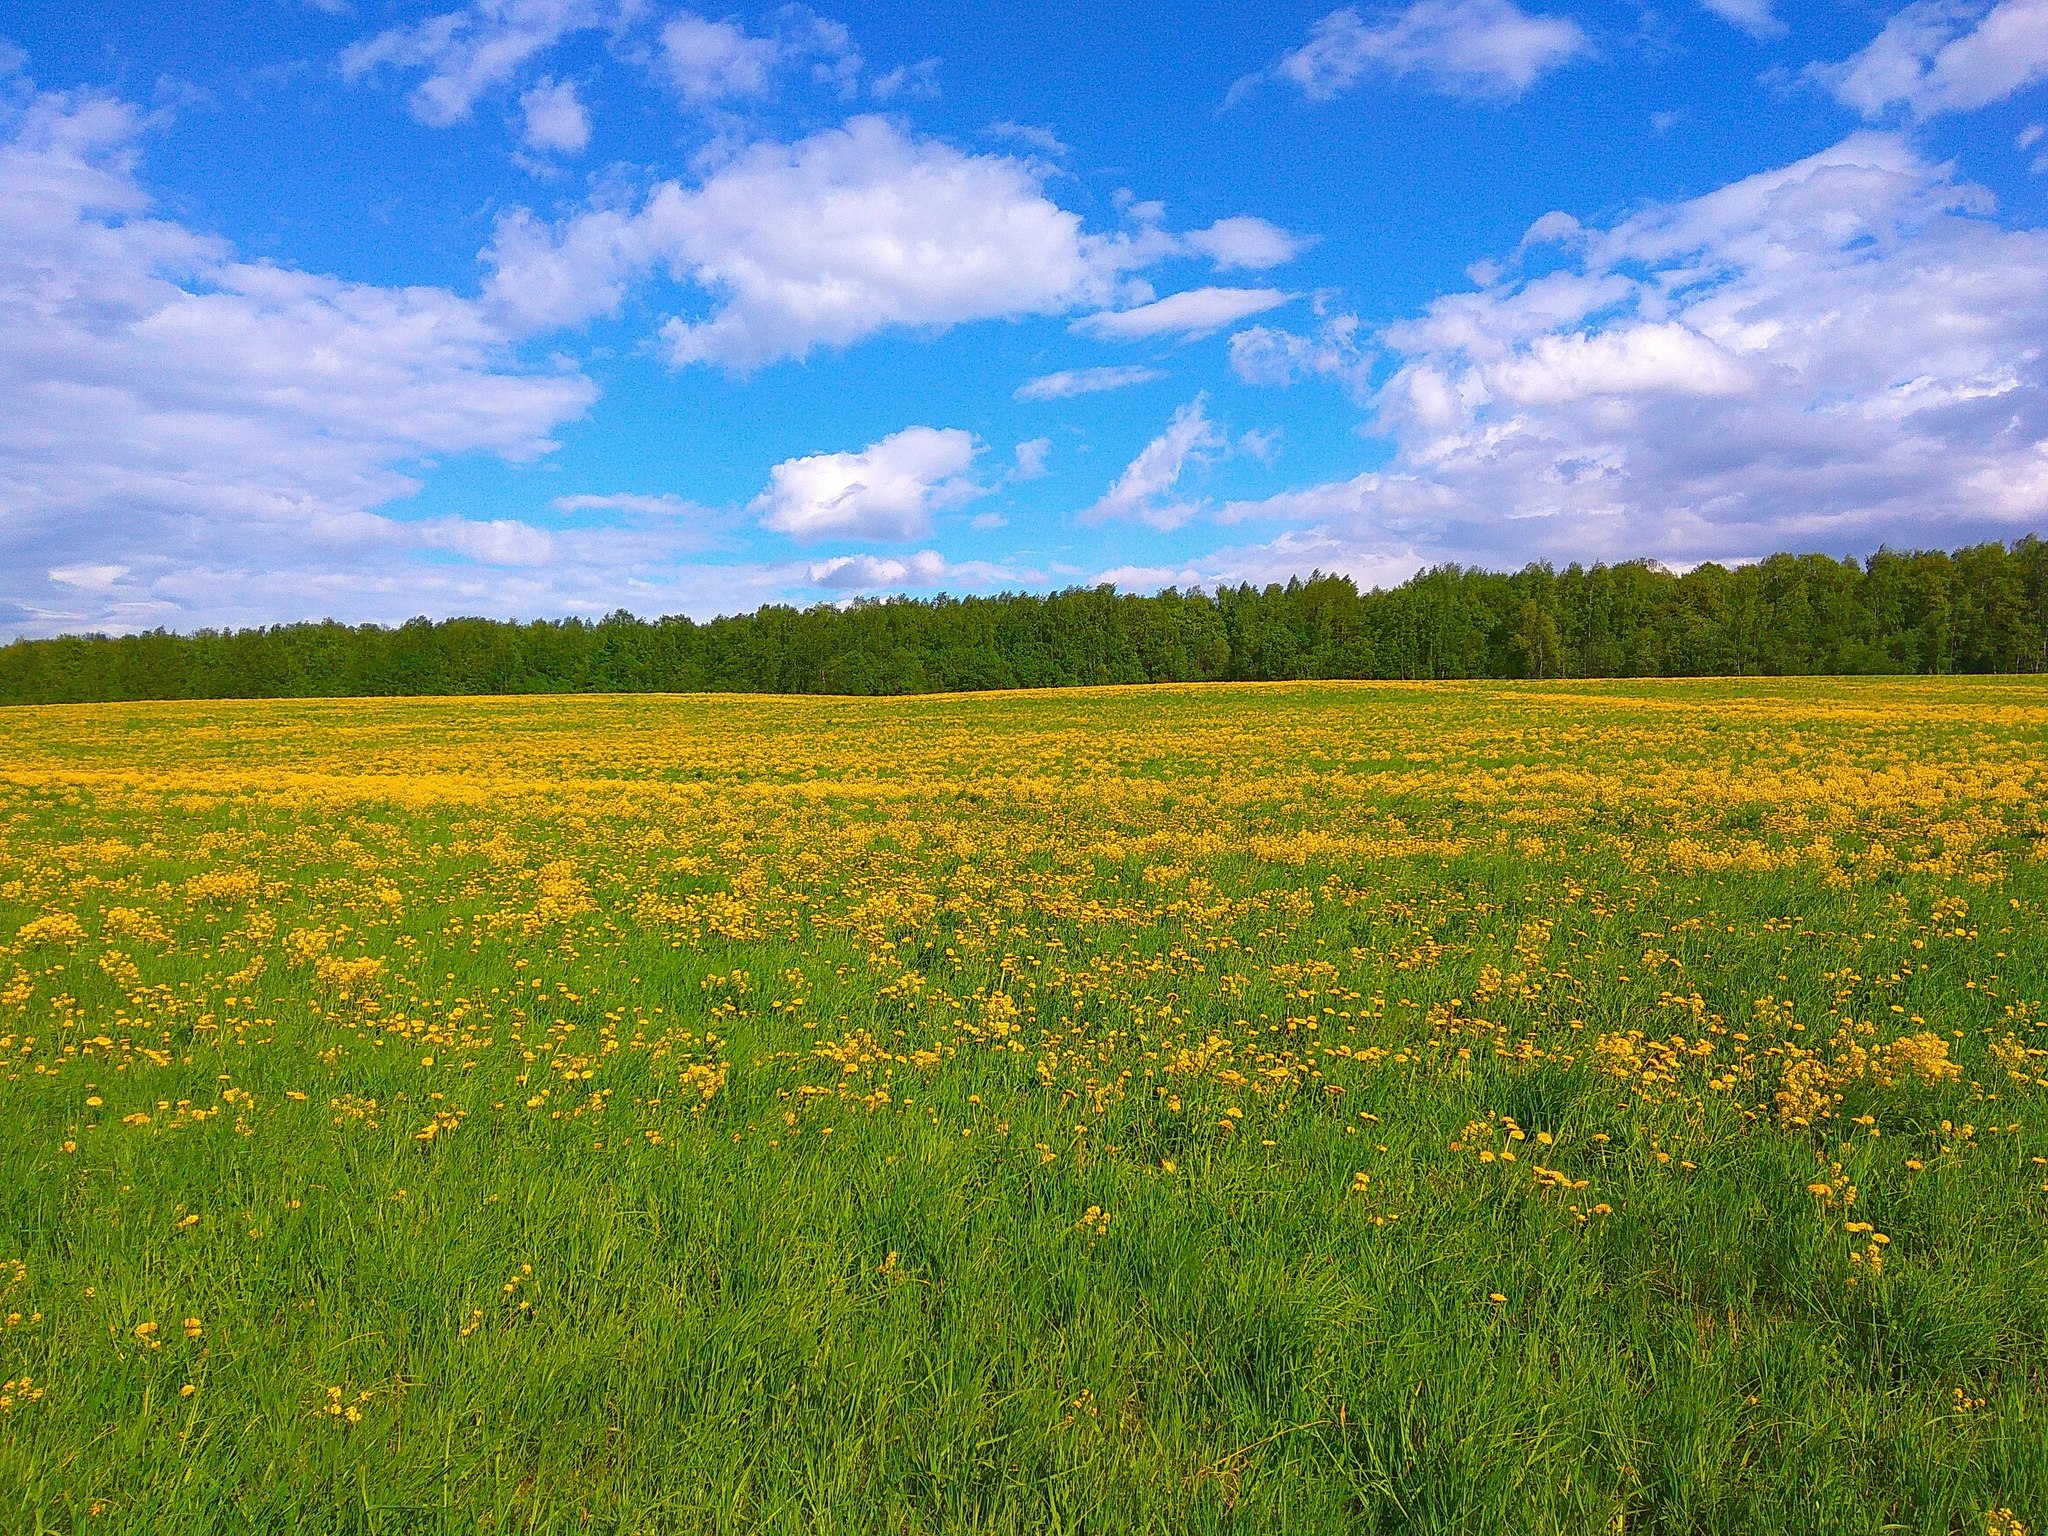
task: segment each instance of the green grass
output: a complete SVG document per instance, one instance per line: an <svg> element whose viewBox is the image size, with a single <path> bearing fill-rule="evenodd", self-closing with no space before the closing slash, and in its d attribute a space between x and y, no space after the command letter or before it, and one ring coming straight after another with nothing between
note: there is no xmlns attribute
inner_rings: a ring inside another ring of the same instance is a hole
<svg viewBox="0 0 2048 1536"><path fill-rule="evenodd" d="M0 1189L3 1376L32 1382L0 1415L0 1528L30 1532L1592 1532L2035 1532L2048 1517L2048 1030L2047 689L2014 681L1192 689L900 701L672 699L132 706L0 711ZM1776 1098L1802 1055L1820 1062L1830 1100L1802 1126ZM1933 1034L1952 1069L1881 1065L1888 1045Z"/></svg>

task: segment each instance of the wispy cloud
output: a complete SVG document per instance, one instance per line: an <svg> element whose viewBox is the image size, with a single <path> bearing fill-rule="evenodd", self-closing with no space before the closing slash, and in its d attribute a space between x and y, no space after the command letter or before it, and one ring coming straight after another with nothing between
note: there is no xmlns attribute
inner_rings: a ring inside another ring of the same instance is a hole
<svg viewBox="0 0 2048 1536"><path fill-rule="evenodd" d="M1770 38L1784 35L1787 30L1785 23L1776 14L1773 0L1699 0L1703 7L1724 20L1755 37Z"/></svg>
<svg viewBox="0 0 2048 1536"><path fill-rule="evenodd" d="M1247 383L1281 386L1303 378L1322 377L1333 378L1353 394L1363 396L1375 357L1360 337L1360 323L1356 315L1344 314L1329 317L1310 335L1259 325L1232 335L1229 353L1233 372Z"/></svg>
<svg viewBox="0 0 2048 1536"><path fill-rule="evenodd" d="M1055 158L1064 158L1069 152L1068 147L1051 128L1017 122L1007 119L1000 119L990 123L984 132L995 137L1023 144L1030 149Z"/></svg>
<svg viewBox="0 0 2048 1536"><path fill-rule="evenodd" d="M1084 521L1134 520L1159 529L1171 529L1189 520L1198 508L1180 493L1180 481L1189 467L1208 463L1229 452L1229 439L1207 418L1205 397L1200 395L1177 410L1164 432L1147 444L1126 468L1099 501L1082 514Z"/></svg>
<svg viewBox="0 0 2048 1536"><path fill-rule="evenodd" d="M1369 18L1354 6L1334 11L1315 24L1306 43L1281 58L1271 69L1242 78L1232 88L1224 104L1233 106L1266 79L1294 87L1311 100L1327 101L1349 90L1372 73L1415 82L1444 95L1502 99L1522 95L1544 75L1591 51L1588 38L1569 17L1529 14L1511 0L1416 0L1405 7L1377 11Z"/></svg>
<svg viewBox="0 0 2048 1536"><path fill-rule="evenodd" d="M1279 290L1211 287L1185 291L1130 309L1100 312L1077 319L1071 327L1077 332L1105 339L1124 340L1149 339L1169 334L1196 338L1288 302L1295 296Z"/></svg>
<svg viewBox="0 0 2048 1536"><path fill-rule="evenodd" d="M1015 390L1014 397L1021 401L1045 401L1126 388L1162 379L1168 376L1162 369L1139 365L1118 365L1059 371L1027 380Z"/></svg>
<svg viewBox="0 0 2048 1536"><path fill-rule="evenodd" d="M345 78L358 79L384 69L426 72L408 98L413 114L423 123L441 128L468 119L481 96L512 81L523 66L574 33L616 24L622 12L611 0L475 0L471 5L406 26L392 28L346 48L339 61Z"/></svg>
<svg viewBox="0 0 2048 1536"><path fill-rule="evenodd" d="M613 511L660 517L699 517L709 515L708 509L674 494L653 495L634 493L585 494L558 496L549 503L553 510L570 514L589 511Z"/></svg>

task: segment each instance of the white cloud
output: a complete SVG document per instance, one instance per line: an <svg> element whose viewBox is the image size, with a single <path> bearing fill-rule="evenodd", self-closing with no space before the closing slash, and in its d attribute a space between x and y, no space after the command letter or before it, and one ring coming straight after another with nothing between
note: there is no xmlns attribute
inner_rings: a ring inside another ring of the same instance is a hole
<svg viewBox="0 0 2048 1536"><path fill-rule="evenodd" d="M1896 14L1872 43L1842 64L1809 66L1809 75L1831 89L1840 101L1871 119L1899 107L1918 119L1979 110L2048 77L2048 0L1917 0Z"/></svg>
<svg viewBox="0 0 2048 1536"><path fill-rule="evenodd" d="M929 532L932 512L959 505L987 492L970 474L977 447L971 433L914 425L858 451L820 454L783 461L771 470L770 486L751 505L766 527L806 540L829 535L866 539L910 540Z"/></svg>
<svg viewBox="0 0 2048 1536"><path fill-rule="evenodd" d="M662 181L635 212L599 205L551 229L522 211L502 219L489 251L486 298L513 323L535 331L610 312L634 279L659 268L711 295L708 315L670 319L662 332L671 361L746 369L827 346L844 346L891 327L944 327L971 320L1060 313L1113 299L1126 269L1159 257L1171 237L1148 232L1094 235L1046 195L1036 166L1005 155L969 155L935 140L914 137L879 117L860 117L794 144L754 144L711 172L699 187Z"/></svg>
<svg viewBox="0 0 2048 1536"><path fill-rule="evenodd" d="M1001 586L1014 587L1044 580L1042 572L981 561L950 561L933 549L895 558L863 554L840 556L812 562L793 573L810 586L849 593L867 593L934 589L944 586L983 590Z"/></svg>
<svg viewBox="0 0 2048 1536"><path fill-rule="evenodd" d="M1050 437L1038 437L1017 444L1014 453L1014 464L1008 477L1012 482L1025 481L1041 478L1048 474L1047 461L1052 445Z"/></svg>
<svg viewBox="0 0 2048 1536"><path fill-rule="evenodd" d="M1145 446L1096 504L1083 513L1083 521L1095 522L1117 519L1133 519L1164 531L1188 521L1199 509L1179 494L1179 482L1188 466L1205 464L1229 452L1229 440L1205 415L1205 397L1200 395L1176 411L1165 431Z"/></svg>
<svg viewBox="0 0 2048 1536"><path fill-rule="evenodd" d="M1261 430L1249 430L1239 436L1234 446L1234 452L1253 458L1264 464L1271 464L1277 459L1284 434L1281 428L1274 427Z"/></svg>
<svg viewBox="0 0 2048 1536"><path fill-rule="evenodd" d="M858 79L865 61L854 44L848 27L795 3L785 5L776 13L786 54L792 58L811 57L811 77L815 83L833 87L841 98L849 101L858 93ZM909 68L911 76L924 80L936 67L936 60L927 60ZM908 92L912 95L936 95L936 91L917 87Z"/></svg>
<svg viewBox="0 0 2048 1536"><path fill-rule="evenodd" d="M860 591L910 587L933 588L946 579L949 567L944 557L935 551L926 550L899 558L864 555L841 556L810 563L806 569L806 578L810 584L829 589Z"/></svg>
<svg viewBox="0 0 2048 1536"><path fill-rule="evenodd" d="M1355 315L1345 314L1327 318L1312 336L1260 325L1234 334L1230 340L1230 360L1234 373L1248 384L1286 385L1300 378L1321 376L1334 379L1356 396L1366 390L1374 355L1359 341L1359 320Z"/></svg>
<svg viewBox="0 0 2048 1536"><path fill-rule="evenodd" d="M671 493L656 495L630 493L582 494L558 496L549 503L557 512L612 511L667 517L708 515L707 510L695 503Z"/></svg>
<svg viewBox="0 0 2048 1536"><path fill-rule="evenodd" d="M354 80L384 68L427 71L408 99L415 117L431 126L444 127L467 119L481 96L509 81L528 62L574 33L613 24L621 13L609 0L474 0L469 6L406 26L392 28L346 48L340 62L344 77Z"/></svg>
<svg viewBox="0 0 2048 1536"><path fill-rule="evenodd" d="M1656 557L1678 563L1752 557L1780 549L1868 550L1885 541L1914 548L2017 535L2048 517L2048 232L2003 228L1984 216L1991 199L1895 136L1867 132L1797 164L1742 180L1691 202L1652 207L1607 229L1579 228L1564 268L1531 278L1511 271L1475 292L1448 296L1382 337L1401 365L1376 398L1375 428L1390 441L1391 462L1352 479L1222 508L1223 522L1265 517L1305 524L1358 553L1427 550L1469 561Z"/></svg>
<svg viewBox="0 0 2048 1536"><path fill-rule="evenodd" d="M1294 259L1310 242L1257 217L1237 216L1219 220L1204 230L1190 232L1182 238L1191 249L1210 258L1218 269L1265 269L1284 264Z"/></svg>
<svg viewBox="0 0 2048 1536"><path fill-rule="evenodd" d="M581 153L588 145L592 133L589 118L572 82L545 78L520 97L524 120L524 138L529 147L542 152Z"/></svg>
<svg viewBox="0 0 2048 1536"><path fill-rule="evenodd" d="M1415 81L1447 95L1499 99L1520 96L1544 75L1591 50L1584 32L1567 17L1528 14L1511 0L1416 0L1402 9L1380 13L1369 23L1356 7L1340 8L1314 25L1308 43L1281 58L1269 74L1300 89L1311 100L1329 100L1351 88L1371 72ZM1255 74L1234 85L1226 104L1239 99L1263 77Z"/></svg>
<svg viewBox="0 0 2048 1536"><path fill-rule="evenodd" d="M869 89L876 100L886 102L899 99L926 100L935 99L941 94L936 79L940 61L936 58L927 58L910 65L898 66L875 79Z"/></svg>
<svg viewBox="0 0 2048 1536"><path fill-rule="evenodd" d="M1059 371L1027 380L1014 391L1014 398L1021 401L1046 401L1125 388L1165 378L1167 374L1160 369L1139 365L1118 365Z"/></svg>
<svg viewBox="0 0 2048 1536"><path fill-rule="evenodd" d="M1554 405L1601 396L1625 397L1658 394L1717 396L1748 394L1753 382L1735 354L1682 323L1668 321L1621 326L1599 332L1540 336L1520 352L1484 370L1487 388L1500 400L1517 405Z"/></svg>
<svg viewBox="0 0 2048 1536"><path fill-rule="evenodd" d="M1299 577L1316 570L1351 576L1361 587L1392 586L1408 579L1429 562L1418 553L1404 549L1363 549L1354 541L1317 529L1288 529L1264 544L1222 547L1176 565L1123 565L1100 572L1089 584L1106 582L1126 591L1155 591L1168 586L1211 589L1247 583L1258 586Z"/></svg>
<svg viewBox="0 0 2048 1536"><path fill-rule="evenodd" d="M690 108L706 110L768 97L774 92L777 75L809 62L811 79L847 99L855 95L864 61L845 25L798 5L785 5L773 14L771 33L751 35L735 20L710 20L687 10L679 13L662 28L658 71ZM897 94L895 87L881 94Z"/></svg>
<svg viewBox="0 0 2048 1536"><path fill-rule="evenodd" d="M584 411L596 392L582 375L524 371L479 305L437 288L383 288L241 259L227 244L157 216L135 172L140 120L132 107L103 97L47 93L0 110L0 384L9 405L0 416L0 631L137 625L233 612L263 570L286 617L301 611L288 590L411 538L372 509L417 488L408 470L423 457L481 451L523 461L548 453L554 428Z"/></svg>
<svg viewBox="0 0 2048 1536"><path fill-rule="evenodd" d="M536 566L548 564L556 556L556 541L550 533L514 519L482 521L450 516L408 526L422 547L455 553L482 564L498 566Z"/></svg>
<svg viewBox="0 0 2048 1536"><path fill-rule="evenodd" d="M993 136L1015 141L1041 153L1058 159L1070 153L1068 147L1051 128L1021 123L1006 119L990 122L985 132Z"/></svg>
<svg viewBox="0 0 2048 1536"><path fill-rule="evenodd" d="M59 584L91 592L107 592L131 572L129 566L118 564L97 564L52 568L47 573L48 577Z"/></svg>
<svg viewBox="0 0 2048 1536"><path fill-rule="evenodd" d="M1787 30L1785 23L1776 15L1773 0L1700 0L1704 7L1724 20L1758 38L1781 37Z"/></svg>
<svg viewBox="0 0 2048 1536"><path fill-rule="evenodd" d="M750 37L733 21L711 21L685 11L668 22L661 34L661 63L666 76L689 105L697 106L765 95L781 51L774 38Z"/></svg>
<svg viewBox="0 0 2048 1536"><path fill-rule="evenodd" d="M1288 302L1294 296L1278 290L1208 287L1177 293L1135 308L1090 314L1072 323L1076 332L1107 339L1128 340L1149 338L1171 334L1198 337Z"/></svg>

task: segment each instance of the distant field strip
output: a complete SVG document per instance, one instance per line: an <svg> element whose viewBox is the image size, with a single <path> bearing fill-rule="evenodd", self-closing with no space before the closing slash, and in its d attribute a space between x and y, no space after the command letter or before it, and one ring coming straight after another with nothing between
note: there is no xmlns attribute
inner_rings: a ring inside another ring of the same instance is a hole
<svg viewBox="0 0 2048 1536"><path fill-rule="evenodd" d="M1994 678L1631 683L1193 685L885 699L645 696L92 705L0 710L0 1530L81 1532L1916 1532L2030 1536L2048 1519L2048 682Z"/></svg>

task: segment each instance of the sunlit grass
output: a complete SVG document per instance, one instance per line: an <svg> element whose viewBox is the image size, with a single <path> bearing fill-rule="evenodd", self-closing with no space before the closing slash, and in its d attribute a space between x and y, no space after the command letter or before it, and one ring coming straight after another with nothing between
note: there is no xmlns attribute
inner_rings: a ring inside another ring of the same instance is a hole
<svg viewBox="0 0 2048 1536"><path fill-rule="evenodd" d="M2048 689L2027 681L1807 681L1768 684L1244 686L885 700L635 698L95 706L0 713L0 1527L33 1531L1805 1531L2037 1532L2048 1515L2048 943Z"/></svg>

